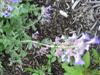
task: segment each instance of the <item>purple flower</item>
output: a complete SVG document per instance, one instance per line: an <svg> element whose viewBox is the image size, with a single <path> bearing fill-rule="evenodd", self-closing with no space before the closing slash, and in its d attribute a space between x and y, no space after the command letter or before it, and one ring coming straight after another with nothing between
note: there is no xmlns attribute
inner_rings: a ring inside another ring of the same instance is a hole
<svg viewBox="0 0 100 75"><path fill-rule="evenodd" d="M76 54L75 56L74 54L75 62L74 64L77 65L81 65L85 64L83 60L82 60L80 55L78 54Z"/></svg>
<svg viewBox="0 0 100 75"><path fill-rule="evenodd" d="M56 37L55 39L55 43L58 44L60 43L61 38L60 37Z"/></svg>
<svg viewBox="0 0 100 75"><path fill-rule="evenodd" d="M9 5L8 5L7 10L9 11L11 11L15 8L13 7Z"/></svg>
<svg viewBox="0 0 100 75"><path fill-rule="evenodd" d="M96 35L95 37L91 39L91 40L86 43L90 44L100 44L100 41Z"/></svg>
<svg viewBox="0 0 100 75"><path fill-rule="evenodd" d="M11 15L12 14L7 11L6 11L2 13L2 16L7 17Z"/></svg>
<svg viewBox="0 0 100 75"><path fill-rule="evenodd" d="M72 50L70 49L66 51L65 52L66 56L67 54L67 62L69 63L71 59L69 58L72 56L73 56Z"/></svg>
<svg viewBox="0 0 100 75"><path fill-rule="evenodd" d="M14 3L18 3L22 1L21 0L10 0Z"/></svg>
<svg viewBox="0 0 100 75"><path fill-rule="evenodd" d="M55 55L58 57L60 57L63 53L62 49L58 48L59 49L56 49Z"/></svg>
<svg viewBox="0 0 100 75"><path fill-rule="evenodd" d="M51 12L51 6L45 7L43 6L41 9L42 16L45 18L51 18L51 17L50 14L51 16L50 10Z"/></svg>
<svg viewBox="0 0 100 75"><path fill-rule="evenodd" d="M88 34L86 33L82 33L82 35L80 39L86 40L90 40L90 38Z"/></svg>
<svg viewBox="0 0 100 75"><path fill-rule="evenodd" d="M50 23L51 15L51 9L52 11L51 6L45 7L43 6L41 9L41 14L42 18L41 22L44 23L45 22Z"/></svg>

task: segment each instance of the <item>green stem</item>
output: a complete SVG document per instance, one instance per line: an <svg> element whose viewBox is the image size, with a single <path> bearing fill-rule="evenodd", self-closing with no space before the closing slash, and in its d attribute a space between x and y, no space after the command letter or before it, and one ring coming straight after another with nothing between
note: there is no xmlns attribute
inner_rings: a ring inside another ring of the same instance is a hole
<svg viewBox="0 0 100 75"><path fill-rule="evenodd" d="M50 45L38 42L38 41L26 40L24 41L20 41L23 43L32 43L42 45L48 47L54 47L54 45Z"/></svg>
<svg viewBox="0 0 100 75"><path fill-rule="evenodd" d="M47 44L41 43L37 41L28 40L24 40L20 42L25 43L30 43L37 44L48 47L52 48L56 46L55 42L52 43L52 46L51 44ZM76 46L69 46L68 48L67 44L65 49L67 49L75 47ZM63 48L59 45L57 45L57 48Z"/></svg>

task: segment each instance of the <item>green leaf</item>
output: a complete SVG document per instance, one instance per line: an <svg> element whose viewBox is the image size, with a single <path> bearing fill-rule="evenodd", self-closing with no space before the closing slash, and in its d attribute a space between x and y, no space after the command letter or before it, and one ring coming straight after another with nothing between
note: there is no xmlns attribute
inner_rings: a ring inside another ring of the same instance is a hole
<svg viewBox="0 0 100 75"><path fill-rule="evenodd" d="M99 58L99 54L98 54L96 49L91 49L93 50L93 54L94 58L98 60Z"/></svg>
<svg viewBox="0 0 100 75"><path fill-rule="evenodd" d="M51 60L51 62L52 62L56 61L56 57L54 55Z"/></svg>
<svg viewBox="0 0 100 75"><path fill-rule="evenodd" d="M91 70L91 75L99 75L99 71L95 69L96 70Z"/></svg>
<svg viewBox="0 0 100 75"><path fill-rule="evenodd" d="M40 74L34 73L31 75L38 75Z"/></svg>
<svg viewBox="0 0 100 75"><path fill-rule="evenodd" d="M26 72L33 72L33 69L31 67L25 68L24 72L25 71Z"/></svg>
<svg viewBox="0 0 100 75"><path fill-rule="evenodd" d="M50 59L52 58L52 55L49 54L45 56L49 57L47 58Z"/></svg>
<svg viewBox="0 0 100 75"><path fill-rule="evenodd" d="M90 54L88 50L85 55L84 54L83 59L85 63L84 68L88 68L90 64Z"/></svg>
<svg viewBox="0 0 100 75"><path fill-rule="evenodd" d="M74 66L68 66L67 63L63 63L65 64L62 64L62 68L63 67L65 71L64 75L83 75L81 67L76 66L78 67Z"/></svg>
<svg viewBox="0 0 100 75"><path fill-rule="evenodd" d="M46 44L50 43L48 44L52 44L52 40L51 40L48 38L45 39L44 40L43 38L42 43Z"/></svg>
<svg viewBox="0 0 100 75"><path fill-rule="evenodd" d="M27 47L29 50L32 49L32 44L34 43L30 42L29 42L27 46Z"/></svg>
<svg viewBox="0 0 100 75"><path fill-rule="evenodd" d="M27 52L23 50L21 50L19 55L21 56L19 57L25 57L27 54Z"/></svg>
<svg viewBox="0 0 100 75"><path fill-rule="evenodd" d="M54 54L56 50L56 47L52 47L50 52L52 56L56 56Z"/></svg>

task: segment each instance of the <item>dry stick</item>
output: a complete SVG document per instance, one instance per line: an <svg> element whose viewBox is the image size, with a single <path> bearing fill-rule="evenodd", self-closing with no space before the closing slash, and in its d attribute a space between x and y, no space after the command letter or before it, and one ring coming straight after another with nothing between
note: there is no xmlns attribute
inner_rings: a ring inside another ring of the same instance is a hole
<svg viewBox="0 0 100 75"><path fill-rule="evenodd" d="M71 0L72 5L75 1L73 0Z"/></svg>
<svg viewBox="0 0 100 75"><path fill-rule="evenodd" d="M92 7L93 8L100 7L100 4L97 4Z"/></svg>
<svg viewBox="0 0 100 75"><path fill-rule="evenodd" d="M71 8L70 7L68 3L65 4L69 7L65 8L67 9Z"/></svg>
<svg viewBox="0 0 100 75"><path fill-rule="evenodd" d="M72 7L73 11L77 5L80 1L81 0L77 0L77 2L76 0Z"/></svg>
<svg viewBox="0 0 100 75"><path fill-rule="evenodd" d="M89 0L91 1L87 1L87 3L92 3L90 4L96 3L98 3L96 4L100 3L100 1L93 1Z"/></svg>
<svg viewBox="0 0 100 75"><path fill-rule="evenodd" d="M92 26L90 30L92 31L95 27L97 23L97 21L96 21L93 26Z"/></svg>

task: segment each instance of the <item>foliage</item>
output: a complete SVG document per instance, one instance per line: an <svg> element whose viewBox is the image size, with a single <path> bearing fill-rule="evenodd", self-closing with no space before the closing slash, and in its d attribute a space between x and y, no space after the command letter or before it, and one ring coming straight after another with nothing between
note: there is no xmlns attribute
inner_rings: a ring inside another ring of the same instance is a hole
<svg viewBox="0 0 100 75"><path fill-rule="evenodd" d="M10 60L10 65L12 65L14 63L18 63L22 64L21 59L22 57L26 56L27 53L25 51L29 48L26 48L28 44L31 44L29 43L25 43L21 42L24 40L28 40L30 39L31 41L31 36L28 35L27 32L28 34L27 30L31 27L33 27L34 30L35 24L37 21L38 23L39 10L41 9L35 4L31 4L27 1L28 2L23 2L23 1L20 3L14 3L9 2L10 0L7 2L9 3L4 2L6 1L4 0L5 1L1 0L0 3L2 6L1 5L0 10L1 8L0 13L6 13L4 12L7 11L7 13L2 15L3 14L0 14L0 53L2 56L4 51L5 53L10 55L9 62ZM38 18L35 20L29 17L29 14L34 17L35 16ZM14 8L10 11L7 9L5 8L8 8L9 5L10 7ZM5 6L5 7L3 6L4 4ZM4 8L5 10L3 11ZM11 15L6 15L9 14Z"/></svg>
<svg viewBox="0 0 100 75"><path fill-rule="evenodd" d="M42 67L35 69L30 68L32 67L25 68L25 71L28 72L32 73L32 75L45 75L45 70L46 70L45 66L42 66Z"/></svg>
<svg viewBox="0 0 100 75"><path fill-rule="evenodd" d="M89 51L87 52L86 53L83 58L83 59L85 62L84 68L88 68L90 65L90 55Z"/></svg>

